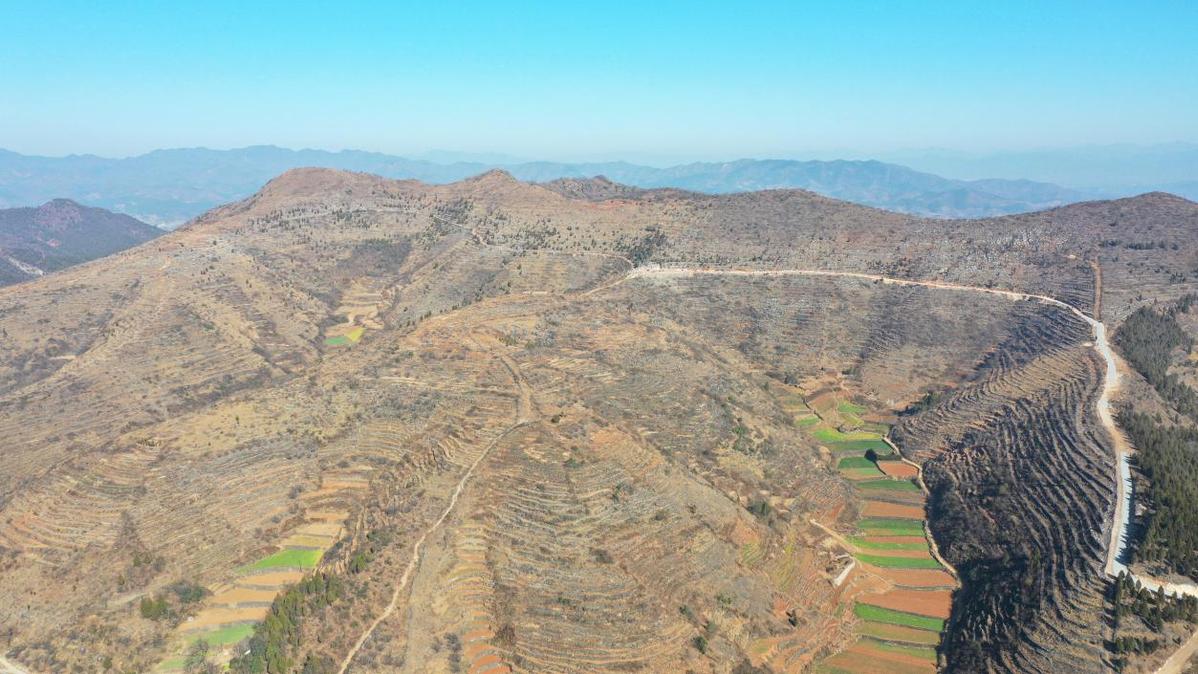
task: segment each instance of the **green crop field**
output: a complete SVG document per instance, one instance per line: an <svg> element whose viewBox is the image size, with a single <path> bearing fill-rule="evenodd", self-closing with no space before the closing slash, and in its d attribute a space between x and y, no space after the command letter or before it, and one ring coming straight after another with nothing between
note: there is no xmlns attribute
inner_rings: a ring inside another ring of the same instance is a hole
<svg viewBox="0 0 1198 674"><path fill-rule="evenodd" d="M860 415L866 412L867 408L848 401L842 401L838 403L837 410L843 414Z"/></svg>
<svg viewBox="0 0 1198 674"><path fill-rule="evenodd" d="M907 569L941 569L939 563L931 557L899 557L859 553L855 557L862 562L881 567Z"/></svg>
<svg viewBox="0 0 1198 674"><path fill-rule="evenodd" d="M937 659L935 648L907 645L887 642L874 639L868 639L870 645L884 651L900 653L927 660L934 663Z"/></svg>
<svg viewBox="0 0 1198 674"><path fill-rule="evenodd" d="M813 415L808 416L797 416L795 419L795 423L798 427L803 428L815 425L820 422L820 417Z"/></svg>
<svg viewBox="0 0 1198 674"><path fill-rule="evenodd" d="M875 463L863 457L844 457L839 460L837 468L842 469L873 469L877 467Z"/></svg>
<svg viewBox="0 0 1198 674"><path fill-rule="evenodd" d="M939 634L928 631L904 626L869 621L865 621L859 629L860 634L893 643L897 642L928 646L934 646L939 643Z"/></svg>
<svg viewBox="0 0 1198 674"><path fill-rule="evenodd" d="M916 615L890 609L858 603L854 608L854 613L861 619L884 623L901 625L938 632L943 631L944 621L936 618Z"/></svg>
<svg viewBox="0 0 1198 674"><path fill-rule="evenodd" d="M928 547L926 542L905 542L875 541L862 537L854 536L849 539L854 545L860 548L874 550L898 550L903 551L922 550Z"/></svg>
<svg viewBox="0 0 1198 674"><path fill-rule="evenodd" d="M889 518L864 518L857 523L858 527L868 532L884 535L924 535L922 520Z"/></svg>
<svg viewBox="0 0 1198 674"><path fill-rule="evenodd" d="M252 635L255 627L251 624L237 624L224 627L217 630L200 635L196 640L202 639L212 646L224 646L238 643Z"/></svg>
<svg viewBox="0 0 1198 674"><path fill-rule="evenodd" d="M280 568L300 568L305 569L314 568L321 558L322 552L318 550L294 549L286 549L243 567L243 570L260 570Z"/></svg>
<svg viewBox="0 0 1198 674"><path fill-rule="evenodd" d="M916 492L920 491L919 486L908 480L878 479L857 484L858 488L869 490L876 490L910 492Z"/></svg>
<svg viewBox="0 0 1198 674"><path fill-rule="evenodd" d="M813 430L812 434L817 440L827 443L846 443L856 441L881 441L880 437L877 433L858 431L853 431L846 433L840 431L834 428L825 427Z"/></svg>
<svg viewBox="0 0 1198 674"><path fill-rule="evenodd" d="M858 453L862 454L867 450L872 449L880 455L885 454L889 455L892 451L889 445L880 439L867 439L863 440L851 440L835 442L827 442L828 449L836 453Z"/></svg>

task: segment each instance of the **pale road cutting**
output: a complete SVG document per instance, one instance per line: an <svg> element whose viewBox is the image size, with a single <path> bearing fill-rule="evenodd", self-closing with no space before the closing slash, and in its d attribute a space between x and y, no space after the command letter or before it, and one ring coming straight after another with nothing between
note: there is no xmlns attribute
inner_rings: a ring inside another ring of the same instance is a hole
<svg viewBox="0 0 1198 674"><path fill-rule="evenodd" d="M1115 513L1104 572L1113 578L1121 572L1130 572L1119 560L1127 546L1131 494L1129 461L1132 449L1113 418L1110 402L1120 386L1120 375L1116 357L1107 340L1105 325L1071 304L1045 295L936 281L902 279L873 274L840 271L787 269L775 270L754 270L699 268L642 268L633 269L623 280L638 278L682 278L705 275L772 277L800 276L849 278L891 285L927 287L937 289L983 293L1018 300L1037 301L1067 310L1086 322L1093 330L1094 337L1093 348L1103 359L1106 365L1102 390L1094 406L1099 420L1111 437L1115 449L1117 497ZM1152 591L1163 588L1166 594L1198 597L1198 583L1170 583L1146 576L1131 574L1133 578Z"/></svg>
<svg viewBox="0 0 1198 674"><path fill-rule="evenodd" d="M1113 578L1123 572L1153 592L1162 588L1167 595L1198 597L1198 583L1172 583L1151 577L1132 573L1121 560L1129 543L1128 532L1130 521L1132 490L1130 459L1133 450L1114 420L1110 402L1120 387L1120 375L1116 356L1108 343L1104 323L1086 314L1074 305L1044 295L942 282L899 279L872 274L823 270L727 270L703 268L636 268L622 279L663 277L668 278L682 278L699 275L843 277L887 284L984 293L1006 297L1015 300L1031 300L1066 309L1089 324L1094 334L1093 347L1106 363L1103 386L1095 407L1098 418L1112 439L1115 455L1117 496L1104 573ZM1155 674L1179 674L1186 663L1198 649L1197 632L1157 670ZM935 541L927 531L929 540L935 547Z"/></svg>

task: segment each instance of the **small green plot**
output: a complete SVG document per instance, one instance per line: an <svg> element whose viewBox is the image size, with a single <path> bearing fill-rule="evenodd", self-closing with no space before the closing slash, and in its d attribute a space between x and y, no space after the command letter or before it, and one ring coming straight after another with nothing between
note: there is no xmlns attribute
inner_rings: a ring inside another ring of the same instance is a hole
<svg viewBox="0 0 1198 674"><path fill-rule="evenodd" d="M831 451L838 453L863 453L868 450L872 449L880 454L884 453L888 454L892 452L890 446L880 439L871 439L867 440L852 440L826 443Z"/></svg>
<svg viewBox="0 0 1198 674"><path fill-rule="evenodd" d="M329 337L324 340L324 344L327 346L342 346L350 344L350 340L344 335L338 335L340 336Z"/></svg>
<svg viewBox="0 0 1198 674"><path fill-rule="evenodd" d="M934 646L938 644L940 639L938 634L924 630L903 626L871 621L865 621L858 630L860 634L890 643L905 643L926 646Z"/></svg>
<svg viewBox="0 0 1198 674"><path fill-rule="evenodd" d="M900 492L916 492L920 491L919 487L914 483L908 480L879 479L862 482L857 484L858 488L869 490L893 491Z"/></svg>
<svg viewBox="0 0 1198 674"><path fill-rule="evenodd" d="M847 401L842 401L838 403L837 410L843 414L858 415L864 414L867 410L866 407Z"/></svg>
<svg viewBox="0 0 1198 674"><path fill-rule="evenodd" d="M795 423L798 427L803 428L809 427L819 423L820 419L818 416L813 415L809 416L799 416L795 418Z"/></svg>
<svg viewBox="0 0 1198 674"><path fill-rule="evenodd" d="M943 631L944 621L940 619L912 614L896 610L857 603L854 608L854 613L861 619L884 623L901 625L938 632Z"/></svg>
<svg viewBox="0 0 1198 674"><path fill-rule="evenodd" d="M886 642L873 639L867 639L871 646L883 651L900 653L926 660L933 663L937 662L937 656L935 648Z"/></svg>
<svg viewBox="0 0 1198 674"><path fill-rule="evenodd" d="M900 542L871 540L863 537L855 536L850 538L851 542L856 546L863 549L878 550L915 551L927 549L927 542Z"/></svg>
<svg viewBox="0 0 1198 674"><path fill-rule="evenodd" d="M931 557L899 557L858 553L855 557L862 562L885 568L914 569L941 569L939 563Z"/></svg>
<svg viewBox="0 0 1198 674"><path fill-rule="evenodd" d="M875 463L863 457L844 457L839 460L837 465L838 469L873 469L877 467Z"/></svg>
<svg viewBox="0 0 1198 674"><path fill-rule="evenodd" d="M857 431L843 432L835 428L825 427L812 430L812 435L819 441L827 443L843 443L847 442L868 440L877 441L882 440L878 434L870 432Z"/></svg>
<svg viewBox="0 0 1198 674"><path fill-rule="evenodd" d="M314 568L322 556L321 550L301 549L285 549L244 567L243 570L252 571L285 568L296 568L307 569Z"/></svg>
<svg viewBox="0 0 1198 674"><path fill-rule="evenodd" d="M227 626L219 629L199 636L195 641L202 639L212 646L223 646L235 644L249 637L253 634L254 628L253 624L246 623Z"/></svg>
<svg viewBox="0 0 1198 674"><path fill-rule="evenodd" d="M857 523L858 527L868 532L876 532L883 535L893 535L897 536L910 535L924 535L923 521L914 519L882 518L864 518Z"/></svg>

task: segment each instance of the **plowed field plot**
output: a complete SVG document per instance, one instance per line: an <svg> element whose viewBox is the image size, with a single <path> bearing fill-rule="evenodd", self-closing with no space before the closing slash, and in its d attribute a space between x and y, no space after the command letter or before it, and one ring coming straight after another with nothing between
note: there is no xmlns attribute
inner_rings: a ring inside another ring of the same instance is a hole
<svg viewBox="0 0 1198 674"><path fill-rule="evenodd" d="M928 546L927 541L921 536L872 536L866 537L856 536L849 539L859 549L867 550L890 551L920 551L927 550Z"/></svg>
<svg viewBox="0 0 1198 674"><path fill-rule="evenodd" d="M874 438L837 441L830 441L826 442L828 449L838 454L850 453L855 454L862 454L868 450L873 450L881 455L890 453L891 449L883 440Z"/></svg>
<svg viewBox="0 0 1198 674"><path fill-rule="evenodd" d="M892 554L888 555L857 554L856 558L864 563L885 568L912 569L941 569L939 563L924 552L922 556L910 557L905 557Z"/></svg>
<svg viewBox="0 0 1198 674"><path fill-rule="evenodd" d="M875 463L862 457L846 457L840 459L837 464L837 467L840 472L851 479L866 479L883 477L883 473L880 471Z"/></svg>
<svg viewBox="0 0 1198 674"><path fill-rule="evenodd" d="M946 590L915 590L897 588L883 594L866 596L860 600L863 604L943 619L948 619L951 606L951 592Z"/></svg>
<svg viewBox="0 0 1198 674"><path fill-rule="evenodd" d="M864 620L910 627L938 632L942 631L944 624L942 619L881 607L859 603L854 606L854 613Z"/></svg>
<svg viewBox="0 0 1198 674"><path fill-rule="evenodd" d="M879 501L866 501L862 513L867 519L861 522L871 521L875 518L897 518L922 521L924 517L924 511L923 507Z"/></svg>
<svg viewBox="0 0 1198 674"><path fill-rule="evenodd" d="M858 488L867 490L878 491L913 492L917 493L921 490L915 483L908 480L882 479L861 482L856 485Z"/></svg>
<svg viewBox="0 0 1198 674"><path fill-rule="evenodd" d="M866 511L893 510L908 514L915 511L919 511L920 517L911 519L900 519L892 517L868 517L857 522L857 526L868 534L875 535L910 536L924 536L922 517L922 510L911 506L903 506L880 502L872 501L867 504ZM888 508L874 508L874 506L891 506Z"/></svg>
<svg viewBox="0 0 1198 674"><path fill-rule="evenodd" d="M925 658L904 653L885 650L871 645L858 642L845 651L826 660L817 671L829 674L929 674L935 671L935 662L928 662Z"/></svg>
<svg viewBox="0 0 1198 674"><path fill-rule="evenodd" d="M939 634L932 631L899 625L870 621L865 621L858 630L860 634L888 642L897 643L904 643L935 647L939 642Z"/></svg>
<svg viewBox="0 0 1198 674"><path fill-rule="evenodd" d="M878 460L877 467L888 476L900 478L915 478L918 474L918 469L914 466L902 461L894 461Z"/></svg>

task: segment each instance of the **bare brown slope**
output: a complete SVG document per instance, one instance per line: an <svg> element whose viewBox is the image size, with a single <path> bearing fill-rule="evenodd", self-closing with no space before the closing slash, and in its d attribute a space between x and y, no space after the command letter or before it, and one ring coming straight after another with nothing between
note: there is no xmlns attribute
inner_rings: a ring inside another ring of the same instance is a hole
<svg viewBox="0 0 1198 674"><path fill-rule="evenodd" d="M328 559L334 570L366 541L389 540L360 582L361 596L320 620L321 639L305 647L338 659L387 602L416 542L443 513L457 484L462 497L415 562L407 608L363 646L367 664L386 670L405 658L415 670L448 654L432 638L474 633L483 645L472 655L546 671L696 668L724 669L745 659L796 669L845 644L847 633L830 580L838 570L835 545L810 520L834 527L857 505L812 441L792 428L773 389L778 379L834 377L882 405L901 408L924 392L966 380L991 352L1045 351L1026 331L1083 339L1058 320L1017 303L880 287L860 281L696 280L619 282L632 265L837 269L1030 289L1088 306L1094 289L1088 259L1119 260L1107 292L1178 292L1195 284L1169 275L1194 269L1195 243L1178 235L1178 249L1101 245L1111 207L1129 214L1122 230L1139 239L1192 226L1196 206L1153 196L1105 208L1090 204L1017 219L953 222L913 219L792 191L716 197L655 191L611 199L579 198L497 173L438 187L307 168L283 174L250 199L219 209L148 245L0 293L0 402L9 449L0 456L0 584L19 589L22 601L0 608L5 640L38 670L91 669L104 653L129 666L147 665L176 645L172 626L140 618L136 602L183 578L219 588L323 513L343 513L347 537ZM1002 400L1041 419L1072 419L1060 443L1081 442L1090 363L1075 348L1019 373L1059 394L1044 403L1022 379L999 392ZM1054 633L1061 615L1036 611L1023 617L1037 636L996 639L989 663L1047 662L1038 648L1067 640L1092 645L1093 633ZM1087 571L1090 552L1061 547L1073 576L1051 590L1069 620L1100 591ZM1102 521L1104 475L1096 458L1073 505L1087 523ZM1045 520L1039 541L1057 541L1078 522ZM707 620L716 626L706 659L690 645ZM952 442L927 446L966 464L972 455ZM1037 468L1047 482L1076 467L1050 461ZM1009 620L1004 608L980 602L981 620ZM954 492L972 500L974 472L963 471ZM741 426L751 431L753 452L733 449ZM763 499L774 516L754 518L745 507ZM962 544L955 564L988 549ZM1087 646L1077 650L1097 669L1102 662ZM1021 508L1043 494L1019 491ZM360 341L338 340L361 327Z"/></svg>

